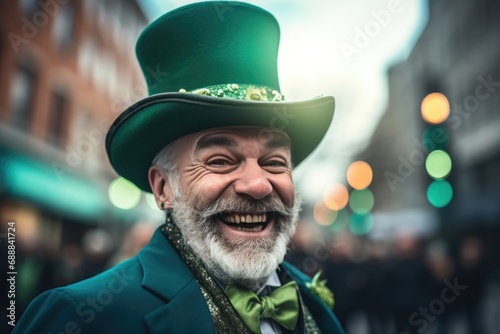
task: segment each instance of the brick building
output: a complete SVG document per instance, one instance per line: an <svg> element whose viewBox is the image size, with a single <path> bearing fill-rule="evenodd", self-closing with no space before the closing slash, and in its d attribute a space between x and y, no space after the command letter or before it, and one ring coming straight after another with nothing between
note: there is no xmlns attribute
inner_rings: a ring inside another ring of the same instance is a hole
<svg viewBox="0 0 500 334"><path fill-rule="evenodd" d="M109 184L117 176L110 166L104 148L105 135L111 123L121 111L147 94L146 86L135 57L134 46L139 33L148 21L137 1L57 0L0 1L0 210L1 232L5 233L7 221L15 221L17 228L17 249L20 258L26 252L38 252L43 261L71 249L71 245L80 245L85 232L98 227L109 232L118 241L129 225L140 220L156 221L158 214L147 203L145 194L141 195L138 205L127 211L112 205L108 193Z"/></svg>

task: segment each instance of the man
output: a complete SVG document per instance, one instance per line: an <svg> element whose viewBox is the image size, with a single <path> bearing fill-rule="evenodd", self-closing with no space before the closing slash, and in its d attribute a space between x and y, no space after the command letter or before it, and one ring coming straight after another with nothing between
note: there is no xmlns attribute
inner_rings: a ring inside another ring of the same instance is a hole
<svg viewBox="0 0 500 334"><path fill-rule="evenodd" d="M279 91L276 63L280 29L274 17L260 8L240 2L204 2L183 7L166 14L148 26L139 38L136 49L139 61L146 76L150 96L130 107L113 123L107 136L106 147L111 163L117 172L144 190L153 193L160 208L166 211L166 223L157 230L149 244L135 257L91 279L47 292L34 300L15 329L20 333L289 333L343 333L331 309L331 295L321 282L314 282L287 263L282 263L288 242L295 229L300 202L293 185L292 166L301 162L319 144L333 117L334 101L330 96L302 102L285 102ZM169 75L155 76L153 69Z"/></svg>

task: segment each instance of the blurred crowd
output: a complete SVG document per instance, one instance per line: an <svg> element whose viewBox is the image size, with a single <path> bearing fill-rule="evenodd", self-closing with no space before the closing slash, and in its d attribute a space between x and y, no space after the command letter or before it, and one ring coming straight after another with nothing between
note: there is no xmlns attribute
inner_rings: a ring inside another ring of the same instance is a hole
<svg viewBox="0 0 500 334"><path fill-rule="evenodd" d="M469 232L454 238L423 237L409 232L403 232L383 240L374 240L354 236L350 233L330 234L324 230L318 232L301 224L293 240L291 251L286 259L312 277L321 269L323 279L327 279L327 286L333 291L335 299L334 311L348 334L353 333L387 334L426 333L472 333L477 334L486 333L486 288L494 281L488 236L481 232Z"/></svg>

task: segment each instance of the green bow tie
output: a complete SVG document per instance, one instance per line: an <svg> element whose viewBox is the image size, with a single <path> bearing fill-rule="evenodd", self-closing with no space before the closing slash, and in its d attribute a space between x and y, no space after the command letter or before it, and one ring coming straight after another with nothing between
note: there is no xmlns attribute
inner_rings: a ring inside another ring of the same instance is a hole
<svg viewBox="0 0 500 334"><path fill-rule="evenodd" d="M297 294L297 286L296 282L292 281L276 289L269 296L257 296L254 292L236 285L230 285L226 288L225 292L229 299L240 316L247 325L251 329L252 333L260 334L260 318L271 318L288 330L293 330L296 326L298 319L299 310Z"/></svg>

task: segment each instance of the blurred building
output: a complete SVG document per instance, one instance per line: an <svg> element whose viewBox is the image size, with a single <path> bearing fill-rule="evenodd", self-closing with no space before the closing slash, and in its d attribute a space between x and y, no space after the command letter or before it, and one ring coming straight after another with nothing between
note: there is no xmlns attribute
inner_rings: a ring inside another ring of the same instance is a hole
<svg viewBox="0 0 500 334"><path fill-rule="evenodd" d="M443 0L439 1L429 1L429 22L408 58L404 62L394 65L389 71L389 98L387 110L374 134L370 146L359 156L371 164L375 176L371 187L375 196L375 224L398 226L431 225L438 221L440 232L450 234L482 228L500 228L500 94L500 45L497 40L500 29L500 0L460 1ZM434 208L427 199L427 188L432 180L426 173L425 160L428 155L439 143L450 155L453 163L450 175L446 179L453 187L453 198L450 203L442 208ZM445 95L449 101L451 113L442 126L446 134L432 137L426 136L427 125L421 115L421 104L425 96L433 92L439 92Z"/></svg>
<svg viewBox="0 0 500 334"><path fill-rule="evenodd" d="M147 22L144 12L136 1L58 0L19 0L0 2L0 140L0 218L2 222L13 220L18 224L20 243L26 240L49 243L58 251L57 240L72 240L78 243L84 231L97 225L119 229L129 223L150 218L151 212L144 199L132 210L122 210L112 204L108 195L108 186L116 176L108 162L104 143L107 130L116 116L128 106L148 94L135 57L134 46L138 35Z"/></svg>

